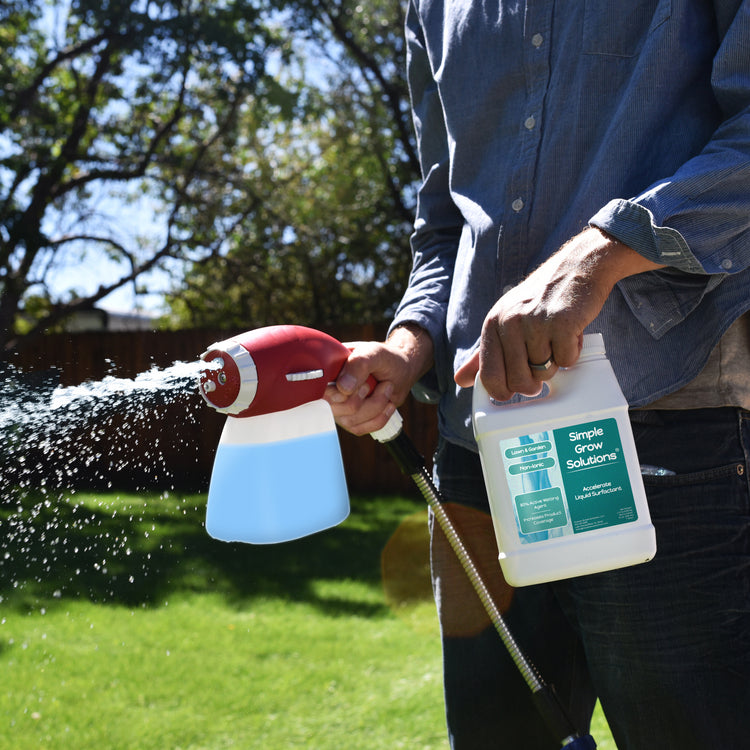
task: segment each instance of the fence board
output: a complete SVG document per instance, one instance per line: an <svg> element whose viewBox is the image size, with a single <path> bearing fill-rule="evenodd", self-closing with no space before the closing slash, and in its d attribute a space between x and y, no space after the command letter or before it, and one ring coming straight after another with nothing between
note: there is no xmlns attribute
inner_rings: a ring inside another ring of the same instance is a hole
<svg viewBox="0 0 750 750"><path fill-rule="evenodd" d="M46 446L34 459L42 470L66 462L75 464L76 471L68 472L71 484L80 487L144 488L202 490L207 487L215 450L225 418L206 406L195 389L169 404L140 404L135 413L127 408L98 424L78 428L52 446ZM42 337L16 356L12 364L23 372L41 372L54 369L61 385L68 386L99 380L108 375L130 379L154 366L164 368L178 362L193 362L210 344L239 332L223 330L189 330L183 331L95 332L54 334ZM410 480L402 476L384 447L367 437L357 438L340 430L340 444L350 491L360 493L414 492ZM435 409L410 399L401 409L407 429L418 448L429 461L437 436ZM329 332L343 341L381 339L384 331L368 326Z"/></svg>

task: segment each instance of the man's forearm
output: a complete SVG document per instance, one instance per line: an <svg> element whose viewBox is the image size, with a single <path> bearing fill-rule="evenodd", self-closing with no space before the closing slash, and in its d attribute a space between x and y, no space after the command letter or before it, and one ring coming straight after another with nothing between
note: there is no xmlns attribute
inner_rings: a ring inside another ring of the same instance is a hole
<svg viewBox="0 0 750 750"><path fill-rule="evenodd" d="M423 328L415 323L407 322L394 328L386 340L388 344L404 352L410 363L412 384L416 382L431 369L434 362L434 346L431 335Z"/></svg>

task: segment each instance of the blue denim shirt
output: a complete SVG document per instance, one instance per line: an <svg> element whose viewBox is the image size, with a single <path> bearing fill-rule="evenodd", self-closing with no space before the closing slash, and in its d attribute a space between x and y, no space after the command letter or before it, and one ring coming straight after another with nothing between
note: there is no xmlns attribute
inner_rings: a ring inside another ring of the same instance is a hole
<svg viewBox="0 0 750 750"><path fill-rule="evenodd" d="M750 306L750 0L583 0L579 2L479 0L410 0L406 24L409 86L423 175L412 242L414 269L393 323L416 322L430 332L436 347L433 385L440 399L440 429L447 439L473 448L470 420L471 392L456 388L452 375L476 346L484 317L497 299L590 222L667 268L621 280L588 331L602 331L609 357L630 405L644 405L686 384L699 372L715 344L734 319Z"/></svg>

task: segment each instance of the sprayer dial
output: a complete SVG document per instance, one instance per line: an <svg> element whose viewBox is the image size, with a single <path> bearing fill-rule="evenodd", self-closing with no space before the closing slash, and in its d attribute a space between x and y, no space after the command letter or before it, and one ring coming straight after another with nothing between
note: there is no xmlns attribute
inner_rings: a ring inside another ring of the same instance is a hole
<svg viewBox="0 0 750 750"><path fill-rule="evenodd" d="M250 353L234 339L230 339L213 345L200 356L209 366L200 373L199 380L199 389L202 396L214 409L223 413L236 414L248 408L254 399L257 389L257 369Z"/></svg>

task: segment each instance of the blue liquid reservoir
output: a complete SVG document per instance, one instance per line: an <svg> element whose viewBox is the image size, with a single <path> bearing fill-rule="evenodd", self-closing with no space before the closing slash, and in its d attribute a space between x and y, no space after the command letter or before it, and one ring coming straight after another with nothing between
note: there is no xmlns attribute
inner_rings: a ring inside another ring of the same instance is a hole
<svg viewBox="0 0 750 750"><path fill-rule="evenodd" d="M335 526L345 520L349 513L349 498L335 424L328 403L319 400L282 412L246 418L228 417L215 456L208 497L206 527L211 536L220 540L265 544L289 541Z"/></svg>

